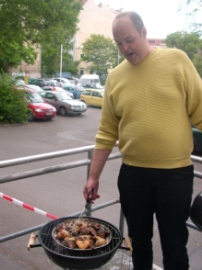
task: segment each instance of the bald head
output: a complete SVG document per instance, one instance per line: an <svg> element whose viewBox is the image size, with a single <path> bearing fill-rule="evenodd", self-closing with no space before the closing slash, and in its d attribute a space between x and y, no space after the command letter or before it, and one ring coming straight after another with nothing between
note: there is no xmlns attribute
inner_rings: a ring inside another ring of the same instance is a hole
<svg viewBox="0 0 202 270"><path fill-rule="evenodd" d="M114 28L114 26L117 21L117 20L121 19L125 17L128 17L131 21L139 33L141 33L141 31L144 26L143 20L142 19L136 12L130 11L129 12L125 12L121 13L118 15L116 17L113 22L112 28L113 26Z"/></svg>
<svg viewBox="0 0 202 270"><path fill-rule="evenodd" d="M129 62L133 64L137 64L141 62L146 56L152 52L152 50L148 43L146 36L147 36L147 32L143 22L141 18L137 13L133 12L125 12L120 14L114 19L112 27L113 34L114 40L120 52Z"/></svg>

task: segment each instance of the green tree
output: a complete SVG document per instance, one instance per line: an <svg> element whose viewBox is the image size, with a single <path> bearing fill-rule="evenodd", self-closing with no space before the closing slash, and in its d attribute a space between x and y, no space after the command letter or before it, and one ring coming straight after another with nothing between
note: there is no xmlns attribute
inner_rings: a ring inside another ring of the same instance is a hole
<svg viewBox="0 0 202 270"><path fill-rule="evenodd" d="M91 72L99 74L100 76L108 73L108 70L116 66L118 62L118 50L112 39L106 37L102 35L98 35L92 34L83 44L83 55L82 60L87 63L88 63L88 67L91 71ZM119 62L120 62L124 59L120 57Z"/></svg>
<svg viewBox="0 0 202 270"><path fill-rule="evenodd" d="M61 48L61 44L55 44L52 48L48 48L44 46L42 49L42 71L43 75L47 75L51 76L58 72L60 68ZM70 72L74 75L78 75L78 66L80 62L81 61L73 61L72 56L69 52L72 48L73 44L70 42L71 43L63 44L62 63L62 71L65 72Z"/></svg>
<svg viewBox="0 0 202 270"><path fill-rule="evenodd" d="M202 58L202 41L199 34L197 33L190 33L183 31L179 32L176 32L169 35L167 37L165 41L167 47L176 48L180 49L186 52L189 57L195 66L201 77L202 75L202 64L201 66Z"/></svg>
<svg viewBox="0 0 202 270"><path fill-rule="evenodd" d="M201 46L199 49L197 54L195 54L192 60L192 61L196 68L200 76L202 77L202 43Z"/></svg>
<svg viewBox="0 0 202 270"><path fill-rule="evenodd" d="M202 19L201 15L202 5L202 0L182 0L180 9L179 10L184 12L186 15L189 26L192 32L198 33L201 37L202 33Z"/></svg>
<svg viewBox="0 0 202 270"><path fill-rule="evenodd" d="M1 75L0 73L0 123L11 123L9 124L18 123L23 123L27 122L27 115L28 111L26 103L23 97L23 91L19 91L15 90L13 81L11 75L2 73Z"/></svg>
<svg viewBox="0 0 202 270"><path fill-rule="evenodd" d="M22 60L29 64L33 63L36 58L36 47L41 46L45 54L47 54L46 58L54 58L57 53L60 44L69 44L73 37L77 26L79 13L82 7L81 0L36 0L32 1L28 0L0 0L0 68L6 71L11 66L15 67L19 65Z"/></svg>

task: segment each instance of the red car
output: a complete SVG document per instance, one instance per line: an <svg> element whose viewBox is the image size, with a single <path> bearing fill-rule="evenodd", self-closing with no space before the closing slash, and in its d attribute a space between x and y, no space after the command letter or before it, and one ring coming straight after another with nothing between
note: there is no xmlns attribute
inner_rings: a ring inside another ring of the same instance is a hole
<svg viewBox="0 0 202 270"><path fill-rule="evenodd" d="M26 91L24 94L24 96L27 102L27 105L30 110L29 114L28 115L28 121L32 121L35 119L49 119L49 120L55 117L56 115L56 109L51 105L45 102L41 96L37 93L31 90L30 91Z"/></svg>

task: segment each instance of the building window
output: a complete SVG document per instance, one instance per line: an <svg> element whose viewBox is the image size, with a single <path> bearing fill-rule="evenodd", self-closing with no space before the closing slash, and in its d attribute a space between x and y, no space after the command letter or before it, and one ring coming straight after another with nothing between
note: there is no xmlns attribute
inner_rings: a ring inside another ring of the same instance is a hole
<svg viewBox="0 0 202 270"><path fill-rule="evenodd" d="M150 45L151 44L155 44L155 41L153 40L149 40Z"/></svg>
<svg viewBox="0 0 202 270"><path fill-rule="evenodd" d="M81 75L85 74L84 73L84 68L80 68L79 73Z"/></svg>

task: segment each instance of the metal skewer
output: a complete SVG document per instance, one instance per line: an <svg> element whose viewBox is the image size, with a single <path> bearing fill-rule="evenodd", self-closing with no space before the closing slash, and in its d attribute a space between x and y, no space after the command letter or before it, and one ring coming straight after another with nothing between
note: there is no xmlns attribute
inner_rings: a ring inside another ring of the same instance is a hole
<svg viewBox="0 0 202 270"><path fill-rule="evenodd" d="M83 215L88 208L88 205L90 201L89 197L91 193L93 193L94 190L92 188L88 193L87 200L86 198L86 203L84 208L80 214L78 219L81 219Z"/></svg>

